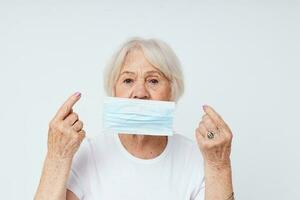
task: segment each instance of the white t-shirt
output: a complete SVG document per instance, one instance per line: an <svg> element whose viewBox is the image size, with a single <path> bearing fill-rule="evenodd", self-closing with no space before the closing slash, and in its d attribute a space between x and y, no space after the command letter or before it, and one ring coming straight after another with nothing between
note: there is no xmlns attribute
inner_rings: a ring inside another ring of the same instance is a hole
<svg viewBox="0 0 300 200"><path fill-rule="evenodd" d="M67 188L73 192L80 200L165 200L169 199L176 200L204 200L204 176L202 155L195 142L183 136L176 134L172 136L168 136L167 146L161 154L153 159L141 159L134 156L127 151L120 141L118 134L111 134L103 133L91 138L86 138L82 143L79 149L74 156L70 174L67 184Z"/></svg>

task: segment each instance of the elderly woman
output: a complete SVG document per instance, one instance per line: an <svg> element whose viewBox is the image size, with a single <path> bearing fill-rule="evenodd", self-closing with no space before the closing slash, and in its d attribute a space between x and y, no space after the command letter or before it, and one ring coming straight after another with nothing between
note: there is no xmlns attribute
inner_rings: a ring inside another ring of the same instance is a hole
<svg viewBox="0 0 300 200"><path fill-rule="evenodd" d="M147 199L156 200L160 199L185 200L225 200L234 199L232 181L230 157L232 137L231 130L218 113L211 106L203 105L204 114L195 131L196 142L176 133L172 136L160 135L123 133L111 134L103 133L93 138L84 139L85 135L82 122L72 108L75 103L80 99L81 94L78 92L73 95L63 104L49 124L48 141L48 149L43 168L41 179L34 200L50 199L55 200L76 200L80 199L91 200L136 200ZM105 88L108 96L133 99L168 101L177 102L183 93L183 77L179 61L170 47L165 43L156 39L148 39L135 38L125 42L113 57L107 68L105 76Z"/></svg>

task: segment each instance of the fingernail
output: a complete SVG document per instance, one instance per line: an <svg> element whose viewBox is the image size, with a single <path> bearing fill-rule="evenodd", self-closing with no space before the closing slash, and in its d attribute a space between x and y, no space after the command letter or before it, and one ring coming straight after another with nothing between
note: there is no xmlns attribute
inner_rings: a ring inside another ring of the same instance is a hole
<svg viewBox="0 0 300 200"><path fill-rule="evenodd" d="M80 97L81 95L81 93L80 92L76 92L75 95L76 97Z"/></svg>
<svg viewBox="0 0 300 200"><path fill-rule="evenodd" d="M202 106L204 110L208 107L207 106L206 104Z"/></svg>

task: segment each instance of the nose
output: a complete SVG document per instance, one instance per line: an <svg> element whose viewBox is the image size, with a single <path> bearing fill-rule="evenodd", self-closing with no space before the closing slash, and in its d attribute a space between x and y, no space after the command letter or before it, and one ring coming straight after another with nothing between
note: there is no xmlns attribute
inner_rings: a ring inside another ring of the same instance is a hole
<svg viewBox="0 0 300 200"><path fill-rule="evenodd" d="M140 82L141 83L137 83L135 87L134 86L133 95L132 94L133 98L142 99L149 99L150 97L149 92L148 92L146 87L145 87L144 83Z"/></svg>

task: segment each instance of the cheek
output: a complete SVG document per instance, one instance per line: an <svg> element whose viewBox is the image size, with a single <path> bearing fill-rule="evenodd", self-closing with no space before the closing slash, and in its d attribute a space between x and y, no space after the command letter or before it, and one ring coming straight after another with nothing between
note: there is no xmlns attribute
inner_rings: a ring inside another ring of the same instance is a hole
<svg viewBox="0 0 300 200"><path fill-rule="evenodd" d="M166 86L164 87L158 88L154 91L153 91L152 95L155 99L162 100L170 100L171 96L171 88L170 86Z"/></svg>
<svg viewBox="0 0 300 200"><path fill-rule="evenodd" d="M168 87L164 92L165 96L166 99L169 100L170 100L171 96L171 88Z"/></svg>
<svg viewBox="0 0 300 200"><path fill-rule="evenodd" d="M126 97L129 92L127 91L129 90L123 87L121 86L123 85L116 84L115 89L114 87L115 92L115 96L118 97Z"/></svg>

